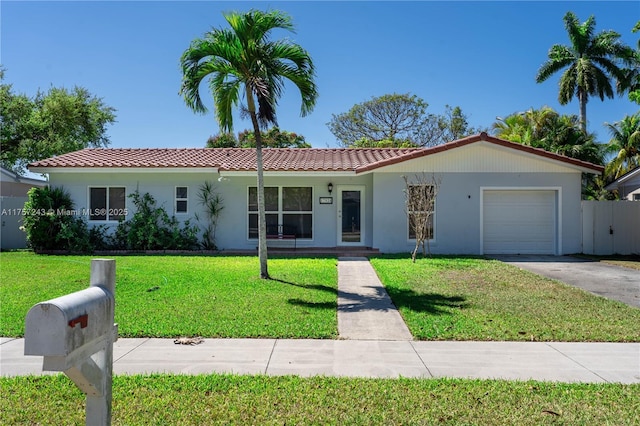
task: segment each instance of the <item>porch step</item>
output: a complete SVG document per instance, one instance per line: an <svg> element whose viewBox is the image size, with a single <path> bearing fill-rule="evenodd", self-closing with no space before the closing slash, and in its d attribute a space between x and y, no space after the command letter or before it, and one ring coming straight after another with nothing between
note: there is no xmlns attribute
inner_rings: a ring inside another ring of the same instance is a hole
<svg viewBox="0 0 640 426"><path fill-rule="evenodd" d="M363 257L374 256L380 254L380 249L368 247L330 247L296 248L298 249L279 247L268 247L268 253L270 254L298 256L311 255L321 255L343 257Z"/></svg>

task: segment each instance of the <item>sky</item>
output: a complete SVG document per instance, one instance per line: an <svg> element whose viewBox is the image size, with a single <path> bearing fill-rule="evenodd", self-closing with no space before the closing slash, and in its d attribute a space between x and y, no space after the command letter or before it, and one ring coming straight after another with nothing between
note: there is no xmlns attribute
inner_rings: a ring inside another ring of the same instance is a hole
<svg viewBox="0 0 640 426"><path fill-rule="evenodd" d="M181 80L180 57L192 40L203 37L208 30L227 26L221 13L253 9L286 11L292 18L297 32L275 31L272 39L288 38L306 48L315 63L319 96L313 113L300 118L300 97L295 87L287 85L278 105L277 116L280 129L302 134L314 148L339 146L327 125L333 116L347 111L354 105L385 94L410 93L428 102L428 113L443 114L447 105L461 107L473 127L490 128L498 117L547 105L564 114L578 114L578 99L563 107L557 100L559 74L538 85L534 79L552 44L570 44L562 21L566 11L573 11L582 23L592 14L596 19L596 31L613 29L622 35L623 42L636 47L639 34L630 31L640 18L640 1L496 1L424 1L392 2L376 1L261 2L182 1L0 1L0 6L0 62L6 70L4 83L12 84L14 92L33 96L41 88L82 86L116 110L117 122L107 128L112 148L173 148L204 147L209 136L220 132L213 113L213 100L205 83L200 92L209 111L203 115L191 112L179 94ZM625 98L611 99L590 98L587 108L588 130L595 132L600 143L609 140L604 122L613 123L640 109ZM236 133L252 126L237 115L233 126Z"/></svg>

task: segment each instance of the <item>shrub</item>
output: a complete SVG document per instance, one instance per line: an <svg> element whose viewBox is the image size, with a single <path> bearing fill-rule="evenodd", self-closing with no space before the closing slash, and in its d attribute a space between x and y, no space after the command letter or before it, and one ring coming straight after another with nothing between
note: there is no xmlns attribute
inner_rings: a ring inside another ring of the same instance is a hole
<svg viewBox="0 0 640 426"><path fill-rule="evenodd" d="M74 208L70 195L62 188L55 188L46 187L42 188L32 188L28 193L29 200L24 204L23 228L26 233L28 243L35 251L52 250L65 250L75 252L90 252L96 246L100 247L104 246L104 229L100 227L89 229L86 223Z"/></svg>
<svg viewBox="0 0 640 426"><path fill-rule="evenodd" d="M210 182L204 182L199 188L198 196L199 204L204 207L204 211L206 223L203 230L202 243L201 242L203 248L209 250L216 250L217 246L215 241L215 237L219 218L224 207L222 198L219 193L217 193L214 185ZM200 217L196 214L196 220L200 221Z"/></svg>
<svg viewBox="0 0 640 426"><path fill-rule="evenodd" d="M198 248L198 230L196 226L191 226L189 220L185 221L183 228L174 216L170 217L162 207L157 207L155 199L148 193L142 195L137 191L129 196L136 208L136 212L130 220L119 223L111 241L114 248L122 248L132 250L190 250Z"/></svg>

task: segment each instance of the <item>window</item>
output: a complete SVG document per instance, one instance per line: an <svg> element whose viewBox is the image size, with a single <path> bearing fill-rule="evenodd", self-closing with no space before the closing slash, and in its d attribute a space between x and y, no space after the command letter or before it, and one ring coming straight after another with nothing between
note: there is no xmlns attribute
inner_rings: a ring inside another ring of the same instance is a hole
<svg viewBox="0 0 640 426"><path fill-rule="evenodd" d="M417 226L423 225L428 239L433 239L434 233L433 227L435 210L435 187L432 185L409 185L409 198L407 203L408 219L408 231L409 239L416 239L416 230Z"/></svg>
<svg viewBox="0 0 640 426"><path fill-rule="evenodd" d="M175 213L187 213L188 209L188 187L176 187L175 192L175 202L174 209Z"/></svg>
<svg viewBox="0 0 640 426"><path fill-rule="evenodd" d="M297 238L311 239L313 236L312 228L313 218L313 196L311 187L265 187L265 214L266 224L269 229L282 224L285 228L294 230ZM248 220L249 224L248 238L253 239L258 238L257 187L248 187Z"/></svg>
<svg viewBox="0 0 640 426"><path fill-rule="evenodd" d="M635 193L637 194L633 194L633 200L636 201L640 201L640 193Z"/></svg>
<svg viewBox="0 0 640 426"><path fill-rule="evenodd" d="M93 221L115 221L124 220L127 213L125 203L125 187L91 187L89 190L89 207L90 205L89 219Z"/></svg>

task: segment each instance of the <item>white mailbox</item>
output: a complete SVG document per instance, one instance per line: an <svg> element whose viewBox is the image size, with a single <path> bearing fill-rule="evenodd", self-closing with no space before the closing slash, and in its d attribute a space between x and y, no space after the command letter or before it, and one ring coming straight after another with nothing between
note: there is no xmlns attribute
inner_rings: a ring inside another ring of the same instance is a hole
<svg viewBox="0 0 640 426"><path fill-rule="evenodd" d="M52 371L62 371L87 395L86 425L109 425L111 421L113 343L117 338L117 326L114 322L115 294L115 260L93 259L91 265L90 288L34 305L27 314L25 322L25 355L43 356L43 370Z"/></svg>
<svg viewBox="0 0 640 426"><path fill-rule="evenodd" d="M79 361L103 349L110 334L114 334L114 296L105 288L96 286L71 294L36 304L27 314L25 325L25 355L37 355L44 356L44 369L54 371L65 371Z"/></svg>

